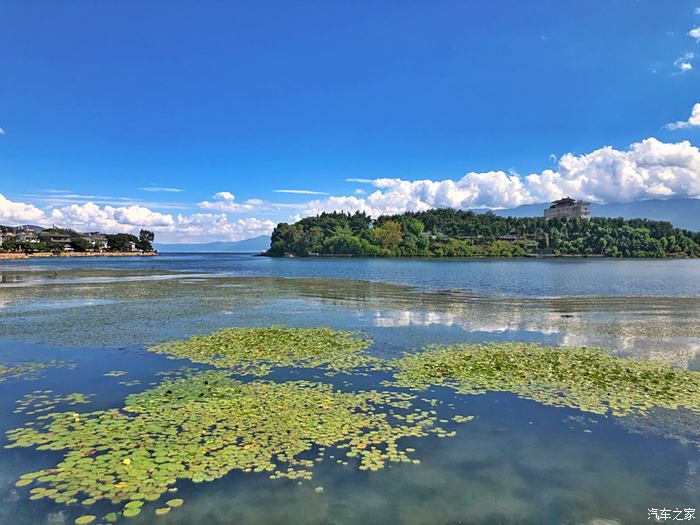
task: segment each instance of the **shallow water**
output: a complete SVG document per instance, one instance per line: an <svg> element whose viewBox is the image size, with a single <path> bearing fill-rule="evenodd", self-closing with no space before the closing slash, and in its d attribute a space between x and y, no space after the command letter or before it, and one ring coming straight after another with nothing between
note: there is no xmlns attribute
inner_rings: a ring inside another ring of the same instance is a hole
<svg viewBox="0 0 700 525"><path fill-rule="evenodd" d="M96 394L89 405L69 408L81 412L120 406L125 396L160 380L156 372L190 364L145 351L147 344L230 326L323 326L364 331L375 342L369 351L382 357L395 357L433 343L523 340L550 344L595 345L617 354L665 360L679 366L700 369L700 267L696 261L610 261L606 260L502 261L278 260L241 256L198 255L124 259L41 260L1 265L0 304L0 364L57 359L75 364L73 369L46 369L34 380L13 379L0 383L0 432L19 426L32 417L13 413L16 400L35 389ZM147 503L141 515L124 523L348 524L557 523L561 524L646 523L648 507L687 508L700 505L700 458L698 416L680 411L654 412L651 417L607 418L570 409L545 406L503 392L471 397L440 388L425 394L441 400L440 416L456 413L477 416L468 425L446 424L458 434L452 438L411 438L406 444L416 449L421 465L397 464L370 474L328 459L315 467L312 481L271 480L264 474L234 472L212 483L178 482L178 494L186 503L161 518L152 514L158 503ZM0 450L0 524L72 523L81 513L104 514L109 506L62 506L45 500L29 501L27 487L13 487L21 473L53 466L60 454L29 449ZM376 389L385 375L327 377L315 371L281 370L272 375L275 380L302 379L333 382L339 389ZM120 378L103 375L113 369L129 372Z"/></svg>

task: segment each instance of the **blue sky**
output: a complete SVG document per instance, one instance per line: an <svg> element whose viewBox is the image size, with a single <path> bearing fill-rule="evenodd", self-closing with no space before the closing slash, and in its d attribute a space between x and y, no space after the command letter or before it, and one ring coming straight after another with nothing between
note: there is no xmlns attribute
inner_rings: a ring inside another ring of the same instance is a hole
<svg viewBox="0 0 700 525"><path fill-rule="evenodd" d="M463 207L511 207L565 193L604 202L663 197L700 197L700 109L691 113L700 99L700 28L700 0L501 1L347 2L82 1L62 2L20 0L0 2L0 222L57 222L75 227L130 230L145 225L160 231L160 240L236 239L268 231L272 224L326 209L362 209L375 214L444 205ZM282 193L274 190L299 190L329 194Z"/></svg>

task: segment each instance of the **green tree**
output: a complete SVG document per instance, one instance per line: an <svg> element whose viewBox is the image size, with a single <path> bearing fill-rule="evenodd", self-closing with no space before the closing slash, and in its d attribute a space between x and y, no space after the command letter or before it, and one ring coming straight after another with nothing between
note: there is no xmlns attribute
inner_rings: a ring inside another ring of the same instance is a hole
<svg viewBox="0 0 700 525"><path fill-rule="evenodd" d="M153 251L152 243L154 240L154 234L152 231L141 229L139 233L139 239L137 244L138 248L144 251L148 252Z"/></svg>

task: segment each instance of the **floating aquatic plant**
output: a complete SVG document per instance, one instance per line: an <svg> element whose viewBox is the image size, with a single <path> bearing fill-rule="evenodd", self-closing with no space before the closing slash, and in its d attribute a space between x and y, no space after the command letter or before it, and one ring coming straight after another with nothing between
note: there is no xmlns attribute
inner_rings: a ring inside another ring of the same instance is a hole
<svg viewBox="0 0 700 525"><path fill-rule="evenodd" d="M700 372L672 368L661 362L636 360L614 357L599 349L543 347L534 344L512 343L483 345L461 344L429 347L422 353L407 355L393 363L399 369L395 375L398 385L422 389L435 384L451 387L461 393L478 394L487 391L506 391L547 405L566 406L594 413L620 416L632 413L642 413L651 407L657 406L672 409L681 407L700 412Z"/></svg>
<svg viewBox="0 0 700 525"><path fill-rule="evenodd" d="M16 379L33 380L37 378L41 372L51 368L67 368L71 369L75 367L74 364L56 360L52 360L47 362L22 362L10 364L0 364L0 383L11 379Z"/></svg>
<svg viewBox="0 0 700 525"><path fill-rule="evenodd" d="M364 353L373 341L356 337L357 332L339 331L328 328L292 328L276 326L267 328L233 328L225 329L206 335L199 335L183 340L170 341L151 348L153 352L169 355L174 358L186 358L194 362L209 364L219 368L227 368L239 374L248 374L260 376L268 374L271 367L287 366L321 368L336 372L347 371L361 367L380 368L382 361Z"/></svg>
<svg viewBox="0 0 700 525"><path fill-rule="evenodd" d="M141 381L137 379L133 379L135 380L124 381L120 381L119 384L128 387L141 385Z"/></svg>
<svg viewBox="0 0 700 525"><path fill-rule="evenodd" d="M89 505L103 500L122 505L121 514L126 517L138 515L144 502L159 500L180 479L188 479L196 483L215 480L234 470L265 473L271 478L310 479L315 461L307 458L310 453L322 458L327 447L339 448L347 460L357 458L360 470L380 470L388 462L418 462L398 442L405 437L419 437L434 433L441 436L454 435L436 425L435 413L414 406L415 396L404 392L340 392L328 384L300 381L277 383L260 380L244 383L231 379L225 371L210 371L167 380L143 393L130 395L123 407L86 413L62 412L42 415L26 425L8 432L9 448L26 447L63 452L63 459L52 468L22 474L17 486L36 485L30 491L32 499L48 498L59 503ZM177 498L165 502L155 513L160 514L183 503Z"/></svg>
<svg viewBox="0 0 700 525"><path fill-rule="evenodd" d="M89 403L92 394L73 393L65 395L52 395L52 390L45 390L41 391L37 390L22 397L20 400L16 401L17 407L13 413L25 413L29 416L52 411L60 404L75 405Z"/></svg>
<svg viewBox="0 0 700 525"><path fill-rule="evenodd" d="M127 372L126 371L118 370L113 370L103 374L106 377L120 377L127 374Z"/></svg>

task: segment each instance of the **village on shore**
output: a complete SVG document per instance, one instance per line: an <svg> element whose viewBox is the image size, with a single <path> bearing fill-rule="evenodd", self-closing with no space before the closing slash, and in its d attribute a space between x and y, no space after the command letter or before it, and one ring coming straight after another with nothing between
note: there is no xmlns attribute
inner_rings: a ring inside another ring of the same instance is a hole
<svg viewBox="0 0 700 525"><path fill-rule="evenodd" d="M152 255L156 254L152 244L154 239L154 233L148 230L141 229L138 236L126 233L108 234L97 232L80 232L55 226L48 228L33 225L7 226L0 225L0 259L12 259L32 257L63 256L85 256Z"/></svg>

